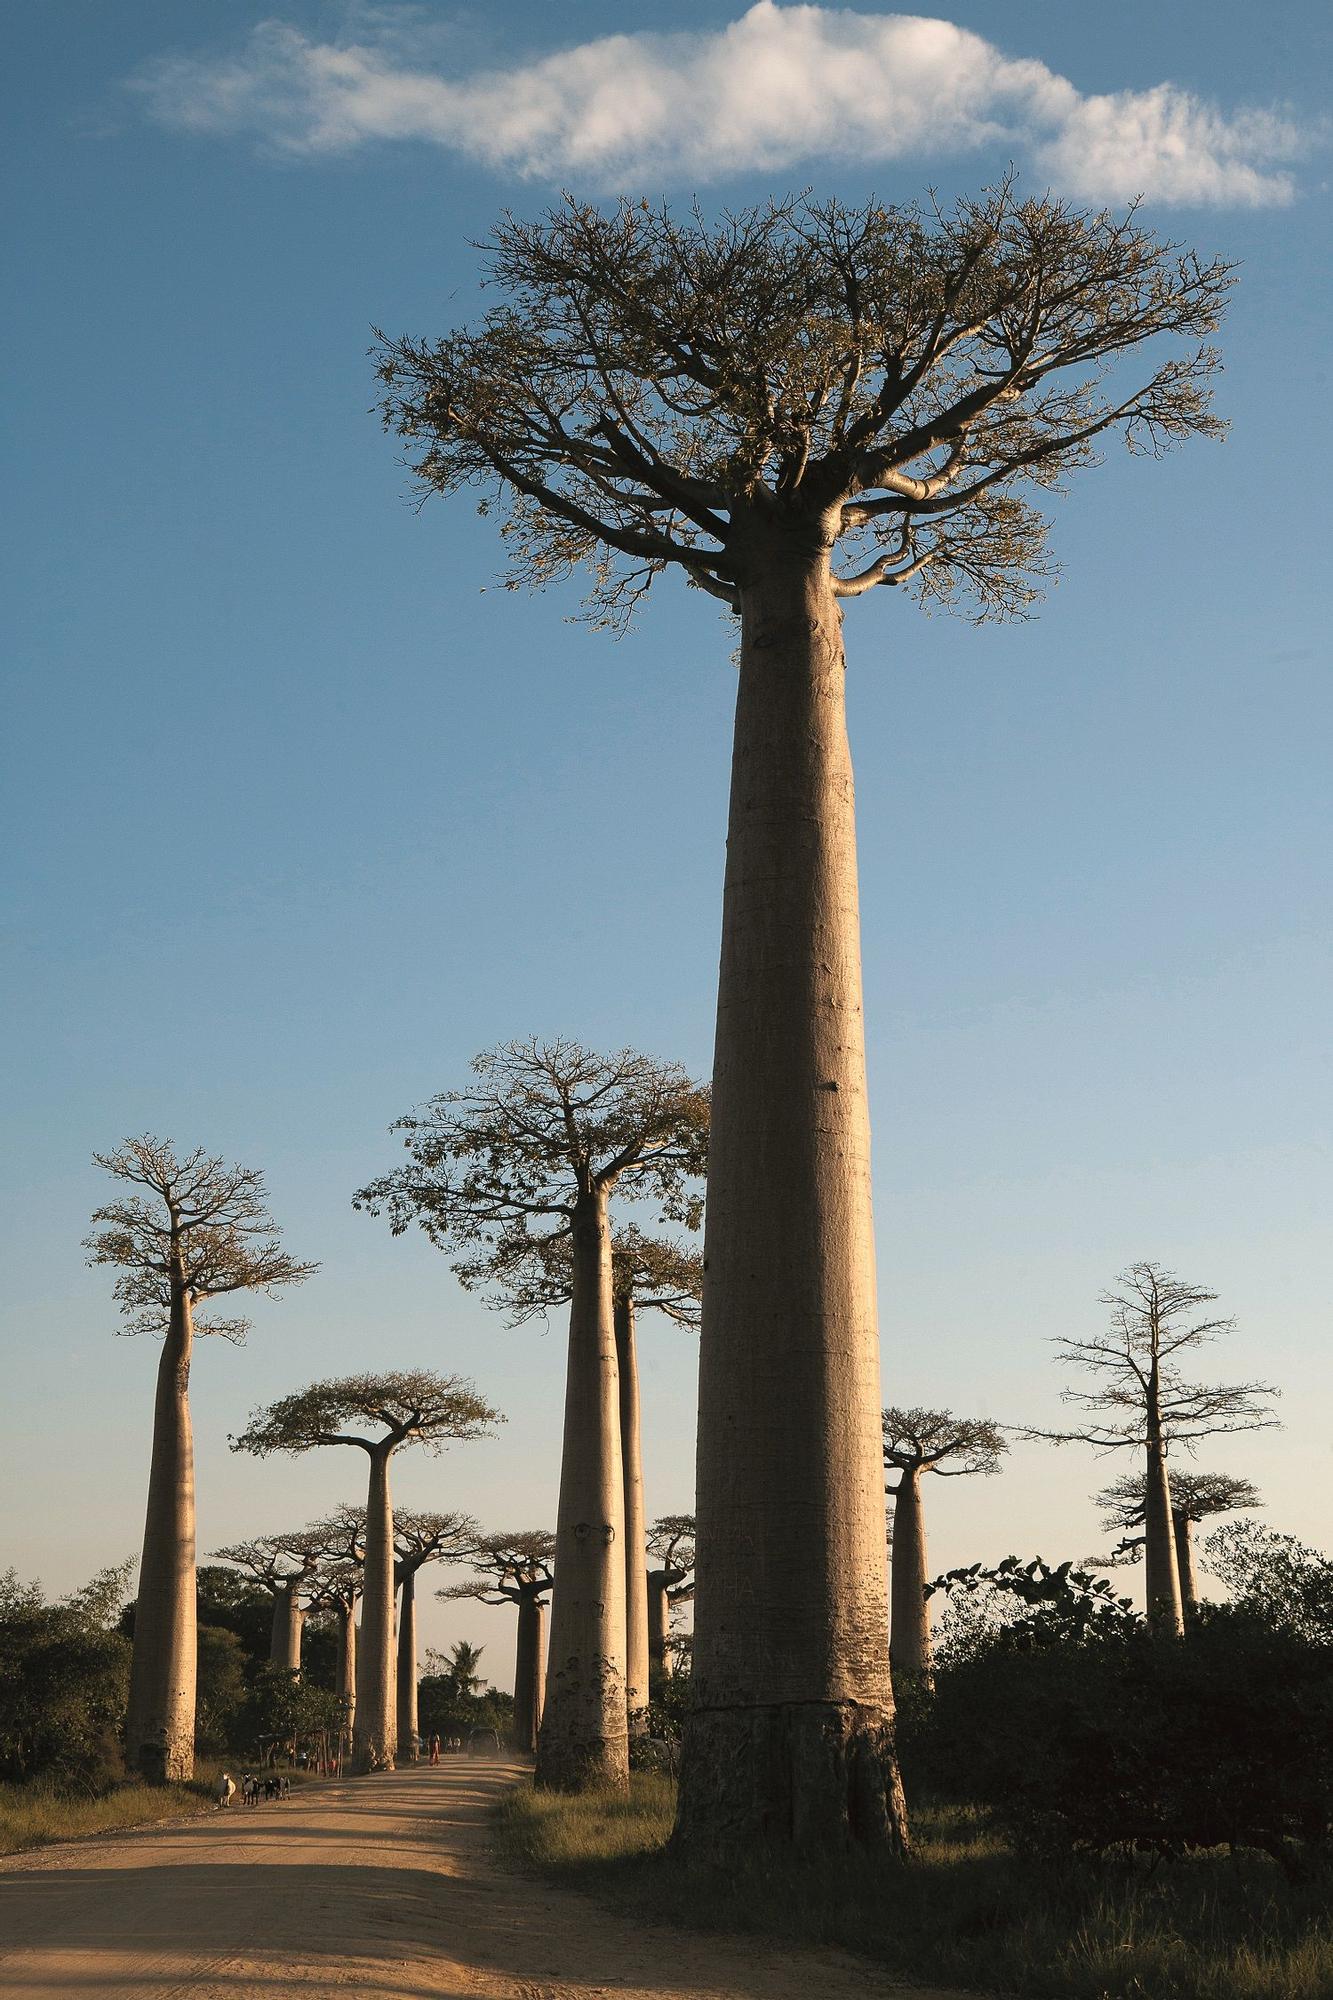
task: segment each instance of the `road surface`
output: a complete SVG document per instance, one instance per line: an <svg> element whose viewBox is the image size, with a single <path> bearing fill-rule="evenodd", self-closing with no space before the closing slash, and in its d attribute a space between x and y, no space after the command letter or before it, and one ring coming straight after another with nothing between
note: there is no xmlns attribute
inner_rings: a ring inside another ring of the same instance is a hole
<svg viewBox="0 0 1333 2000"><path fill-rule="evenodd" d="M0 1864L0 2000L378 2000L838 2000L945 2000L893 1985L862 1962L834 1953L794 1953L745 1939L646 1928L575 1893L506 1872L488 1856L488 1819L496 1799L521 1773L516 1762L459 1758L372 1779L305 1786L290 1800L56 1846Z"/></svg>

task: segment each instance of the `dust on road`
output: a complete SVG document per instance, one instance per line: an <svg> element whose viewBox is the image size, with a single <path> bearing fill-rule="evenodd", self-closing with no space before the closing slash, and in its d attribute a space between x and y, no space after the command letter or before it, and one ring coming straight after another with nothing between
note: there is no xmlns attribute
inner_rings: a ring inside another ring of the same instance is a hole
<svg viewBox="0 0 1333 2000"><path fill-rule="evenodd" d="M287 1801L67 1845L11 1860L0 1869L0 2000L311 2000L362 1995L375 2000L693 2000L945 2000L894 1984L863 1963L836 1953L792 1953L747 1939L648 1929L575 1893L505 1872L489 1856L487 1823L497 1797L522 1774L517 1762L458 1760L361 1781L309 1786Z"/></svg>

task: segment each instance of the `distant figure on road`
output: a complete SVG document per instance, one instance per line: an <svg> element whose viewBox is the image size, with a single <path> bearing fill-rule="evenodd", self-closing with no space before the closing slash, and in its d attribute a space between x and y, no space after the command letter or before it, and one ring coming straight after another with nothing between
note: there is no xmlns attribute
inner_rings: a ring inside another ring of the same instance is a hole
<svg viewBox="0 0 1333 2000"><path fill-rule="evenodd" d="M429 1740L429 1763L433 1766L439 1765L441 1744L438 1733L433 1733Z"/></svg>
<svg viewBox="0 0 1333 2000"><path fill-rule="evenodd" d="M220 1774L216 1792L216 1804L219 1809L230 1806L236 1791L235 1781L225 1771Z"/></svg>

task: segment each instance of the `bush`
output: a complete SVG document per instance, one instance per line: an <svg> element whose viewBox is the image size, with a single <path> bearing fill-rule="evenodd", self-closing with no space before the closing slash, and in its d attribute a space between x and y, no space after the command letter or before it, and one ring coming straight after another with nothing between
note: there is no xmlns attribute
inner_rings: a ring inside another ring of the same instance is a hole
<svg viewBox="0 0 1333 2000"><path fill-rule="evenodd" d="M0 1578L0 1778L23 1782L38 1774L94 1794L107 1789L124 1774L119 1739L128 1688L130 1646L112 1626L129 1565L103 1573L65 1600L46 1603L39 1585L21 1585L12 1570Z"/></svg>

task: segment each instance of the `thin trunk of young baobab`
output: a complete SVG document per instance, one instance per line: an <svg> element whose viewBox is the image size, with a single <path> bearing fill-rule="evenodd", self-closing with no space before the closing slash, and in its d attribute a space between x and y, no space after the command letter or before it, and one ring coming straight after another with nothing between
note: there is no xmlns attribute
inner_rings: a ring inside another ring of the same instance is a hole
<svg viewBox="0 0 1333 2000"><path fill-rule="evenodd" d="M1192 1531L1193 1523L1188 1514L1175 1510L1173 1515L1174 1539L1182 1612L1186 1618L1196 1609L1199 1599L1197 1571Z"/></svg>
<svg viewBox="0 0 1333 2000"><path fill-rule="evenodd" d="M543 1712L546 1674L546 1606L533 1596L525 1596L519 1601L514 1690L514 1748L525 1754L534 1754L537 1747Z"/></svg>
<svg viewBox="0 0 1333 2000"><path fill-rule="evenodd" d="M396 1752L395 1708L396 1678L394 1621L395 1569L392 1508L389 1479L391 1450L382 1443L369 1449L370 1467L366 1520L361 1633L358 1648L352 1766L354 1775L394 1767Z"/></svg>
<svg viewBox="0 0 1333 2000"><path fill-rule="evenodd" d="M357 1630L355 1606L340 1600L335 1607L338 1624L338 1650L335 1689L338 1698L344 1705L346 1717L345 1730L350 1740L354 1723L356 1702Z"/></svg>
<svg viewBox="0 0 1333 2000"><path fill-rule="evenodd" d="M612 1299L611 1244L606 1192L598 1186L579 1196L571 1223L572 1291L564 1430L546 1702L537 1751L536 1782L542 1787L573 1791L597 1782L628 1789L625 1629L624 1484L620 1444L620 1400Z"/></svg>
<svg viewBox="0 0 1333 2000"><path fill-rule="evenodd" d="M180 1782L193 1776L197 1659L194 1470L189 1388L193 1332L192 1308L176 1243L173 1248L168 1326L157 1373L153 1436L144 1538L140 1567L126 1724L127 1765L152 1783Z"/></svg>
<svg viewBox="0 0 1333 2000"><path fill-rule="evenodd" d="M293 1580L275 1590L271 1634L270 1659L273 1664L291 1672L300 1673L304 1612L299 1599L299 1581Z"/></svg>
<svg viewBox="0 0 1333 2000"><path fill-rule="evenodd" d="M902 1845L907 1830L893 1744L881 1450L880 1394L852 776L846 730L841 622L824 546L786 547L770 522L766 565L741 588L742 640L724 898L705 1255L698 1453L695 1708L687 1726L678 1829L692 1850L772 1838L821 1854L854 1841Z"/></svg>
<svg viewBox="0 0 1333 2000"><path fill-rule="evenodd" d="M647 1577L644 1555L647 1529L642 1466L640 1399L634 1302L631 1294L621 1290L613 1301L619 1383L620 1433L624 1481L624 1554L626 1605L626 1680L628 1723L631 1735L646 1733L649 1695L649 1650Z"/></svg>
<svg viewBox="0 0 1333 2000"><path fill-rule="evenodd" d="M1146 1607L1150 1622L1162 1629L1183 1633L1183 1613L1165 1443L1161 1421L1158 1369L1154 1361L1149 1374L1146 1395L1147 1438L1145 1492L1145 1541Z"/></svg>
<svg viewBox="0 0 1333 2000"><path fill-rule="evenodd" d="M418 1726L416 1571L409 1568L404 1571L400 1594L397 1661L397 1742L399 1755L402 1759L415 1761L419 1731Z"/></svg>
<svg viewBox="0 0 1333 2000"><path fill-rule="evenodd" d="M929 1608L925 1592L928 1579L926 1535L920 1485L921 1470L903 1470L895 1490L891 1566L890 1660L893 1671L928 1680L931 1674Z"/></svg>
<svg viewBox="0 0 1333 2000"><path fill-rule="evenodd" d="M668 1642L670 1605L667 1577L667 1571L645 1571L648 1613L650 1670L652 1676L670 1679L672 1671Z"/></svg>

